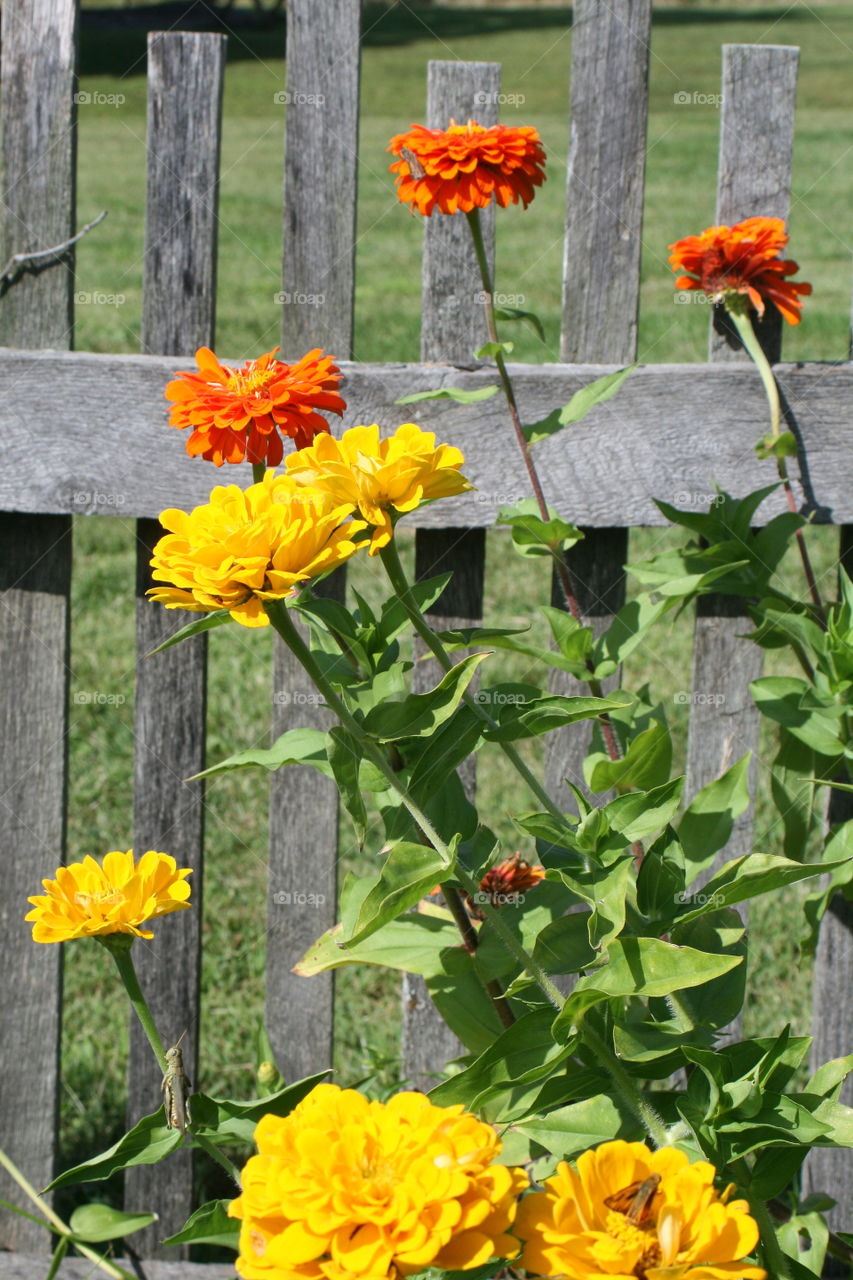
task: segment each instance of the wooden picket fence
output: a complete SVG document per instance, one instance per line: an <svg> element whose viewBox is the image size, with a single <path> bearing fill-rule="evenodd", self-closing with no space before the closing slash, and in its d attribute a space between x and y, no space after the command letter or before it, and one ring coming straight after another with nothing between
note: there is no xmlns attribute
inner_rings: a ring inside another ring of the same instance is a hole
<svg viewBox="0 0 853 1280"><path fill-rule="evenodd" d="M145 602L149 555L160 509L206 501L212 473L185 455L181 435L164 430L163 387L181 357L213 341L219 140L225 37L157 32L149 40L148 170L142 350L139 356L73 353L73 252L19 274L0 299L0 678L0 855L4 890L0 938L0 1143L38 1187L53 1173L60 1071L61 948L32 946L22 903L64 857L72 524L82 494L121 494L120 514L138 519L134 846L167 849L193 870L194 909L170 920L167 939L140 950L141 976L166 1039L189 1027L184 1053L195 1076L205 804L203 785L183 781L204 767L206 640L203 636L143 663L140 659L184 620ZM752 443L766 428L760 380L712 327L707 364L642 367L587 423L538 447L550 498L588 533L571 557L586 616L602 628L623 600L629 527L664 523L651 498L707 492L710 477L739 495L767 480ZM537 420L592 378L635 357L644 184L651 0L578 0L574 14L561 365L517 367L517 388L526 420ZM323 295L322 305L282 307L282 351L289 359L318 344L342 358L352 354L360 6L353 0L289 0L283 295ZM75 232L75 0L16 0L2 8L3 259L63 242ZM333 978L297 979L290 967L334 917L338 810L332 783L308 768L274 774L270 791L266 1028L288 1079L327 1066L332 1044ZM471 388L492 379L470 357L485 335L475 264L461 220L435 217L425 226L421 365L343 363L349 409L344 422L399 423L398 396L441 383ZM505 496L527 492L515 447L495 402L463 406L428 401L418 420L463 447L477 493L415 513L417 574L454 569L454 579L434 611L453 625L474 623L482 613L485 534ZM724 46L717 221L788 214L798 49L787 46ZM721 696L694 700L688 733L688 797L758 742L758 717L746 687L761 671L761 651L739 637L749 626L726 601L709 598L696 611L692 688ZM798 472L805 508L841 530L841 557L853 546L853 369L849 364L778 365L779 379L801 447ZM841 902L825 921L814 979L815 1058L822 1062L853 1047L853 918ZM496 121L501 67L484 63L434 62L429 65L426 118L435 127L455 117ZM193 1206L190 1155L183 1151L163 1165L127 1173L126 1205L161 1215L141 1252L162 1257L156 1241L179 1227ZM421 981L404 983L404 1059L408 1078L423 1083L457 1047L436 1017ZM818 1151L808 1179L839 1197L836 1225L850 1230L853 1172L847 1154ZM160 1080L135 1028L129 1067L130 1119L154 1109ZM578 780L587 738L582 728L551 735L547 776L556 796L564 776ZM9 1250L43 1252L47 1235L23 1219L5 1216L2 1243ZM324 721L322 709L276 703L271 732ZM307 880L326 906L280 911L271 894L303 891ZM305 679L279 645L273 688L298 688ZM751 849L752 811L738 820L725 856ZM777 361L782 334L771 321L763 338Z"/></svg>

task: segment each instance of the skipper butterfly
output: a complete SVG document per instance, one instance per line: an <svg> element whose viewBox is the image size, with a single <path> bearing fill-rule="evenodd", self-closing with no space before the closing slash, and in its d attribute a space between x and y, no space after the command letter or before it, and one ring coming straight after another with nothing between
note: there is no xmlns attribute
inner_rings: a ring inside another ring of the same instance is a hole
<svg viewBox="0 0 853 1280"><path fill-rule="evenodd" d="M605 1198L604 1202L607 1207L626 1216L633 1225L640 1226L644 1225L650 1217L653 1201L661 1180L661 1175L653 1174L642 1181L636 1181L613 1195Z"/></svg>

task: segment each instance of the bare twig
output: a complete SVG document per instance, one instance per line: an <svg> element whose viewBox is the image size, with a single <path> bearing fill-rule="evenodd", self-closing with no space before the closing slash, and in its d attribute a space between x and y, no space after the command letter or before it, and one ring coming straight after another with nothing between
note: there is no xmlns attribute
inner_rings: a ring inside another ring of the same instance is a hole
<svg viewBox="0 0 853 1280"><path fill-rule="evenodd" d="M20 273L27 265L44 260L59 257L99 224L108 215L105 209L95 218L74 235L59 244L44 250L18 253L11 256L0 274L0 285L7 283L12 284Z"/></svg>

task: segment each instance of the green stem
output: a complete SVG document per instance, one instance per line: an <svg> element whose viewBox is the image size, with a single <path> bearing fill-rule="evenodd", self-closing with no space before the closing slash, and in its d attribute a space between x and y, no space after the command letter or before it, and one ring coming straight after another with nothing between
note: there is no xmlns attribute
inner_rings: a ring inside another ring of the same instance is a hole
<svg viewBox="0 0 853 1280"><path fill-rule="evenodd" d="M727 311L740 337L744 347L759 372L765 391L770 415L771 433L776 439L780 436L781 410L778 386L771 366L755 332L750 312L734 306L727 306ZM810 595L818 614L818 622L826 629L822 602L802 530L798 529L795 535ZM777 455L776 460L778 473L789 509L794 514L798 514L798 507L788 473L786 459Z"/></svg>
<svg viewBox="0 0 853 1280"><path fill-rule="evenodd" d="M104 935L100 940L112 956L117 968L129 1000L146 1036L164 1075L168 1069L165 1048L139 983L131 953L131 946L124 942L130 935Z"/></svg>
<svg viewBox="0 0 853 1280"><path fill-rule="evenodd" d="M452 668L453 660L438 636L433 631L423 614L412 592L397 551L394 538L381 550L380 556L394 590L404 607L417 633L433 654L445 672ZM529 787L541 805L560 823L566 822L564 816L511 743L499 742L500 748ZM491 729L498 729L498 724L483 705L466 692L463 696L464 704Z"/></svg>
<svg viewBox="0 0 853 1280"><path fill-rule="evenodd" d="M584 1020L580 1029L582 1038L609 1075L619 1096L628 1108L642 1124L653 1144L658 1147L667 1145L668 1137L666 1127L662 1119L638 1089L630 1076L622 1066L604 1039L590 1024L588 1020Z"/></svg>
<svg viewBox="0 0 853 1280"><path fill-rule="evenodd" d="M780 1246L770 1213L762 1200L749 1197L750 1211L759 1228L763 1260L769 1275L774 1280L792 1280L789 1259Z"/></svg>
<svg viewBox="0 0 853 1280"><path fill-rule="evenodd" d="M540 479L523 428L513 386L502 350L498 349L494 357L516 438L542 520L547 522L550 518ZM482 283L487 331L492 342L499 343L494 307L493 286L478 210L474 209L466 215L471 233ZM578 623L584 623L568 564L560 547L550 547L567 610ZM609 758L614 762L622 757L610 718L605 713L600 720L602 736ZM585 680L593 697L603 697L602 685L594 673L594 664L587 658L587 673ZM634 852L639 864L642 860L642 846L638 845Z"/></svg>
<svg viewBox="0 0 853 1280"><path fill-rule="evenodd" d="M57 1234L67 1240L73 1239L73 1232L53 1210L49 1204L40 1196L28 1180L1 1148L0 1150L0 1167L4 1168L9 1175L38 1209ZM97 1253L75 1238L74 1243L78 1251L117 1280L132 1280L128 1273Z"/></svg>
<svg viewBox="0 0 853 1280"><path fill-rule="evenodd" d="M130 946L124 943L125 935L105 935L101 940L113 958L130 1002L164 1075L168 1069L165 1048L139 983L132 957ZM236 1165L207 1138L193 1132L191 1126L188 1132L192 1143L202 1149L234 1179L238 1187L240 1186L240 1172ZM115 938L122 938L122 943L116 942Z"/></svg>
<svg viewBox="0 0 853 1280"><path fill-rule="evenodd" d="M377 746L370 740L318 666L298 631L284 602L274 601L264 605L272 625L297 658L342 725L359 743L366 758L376 765L422 832L424 837L449 868L453 860L450 850L420 806L414 801ZM563 996L490 904L482 904L483 913L510 952L537 983L550 1002L558 1008L562 1008ZM479 885L466 871L457 865L452 873L472 898L479 890Z"/></svg>

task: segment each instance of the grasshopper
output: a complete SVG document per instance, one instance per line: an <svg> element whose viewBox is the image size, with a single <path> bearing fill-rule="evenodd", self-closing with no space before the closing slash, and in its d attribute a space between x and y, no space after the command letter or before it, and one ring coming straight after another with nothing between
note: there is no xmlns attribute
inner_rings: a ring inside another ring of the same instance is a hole
<svg viewBox="0 0 853 1280"><path fill-rule="evenodd" d="M179 1129L183 1133L187 1133L191 1120L189 1101L190 1082L184 1071L180 1042L186 1032L182 1032L177 1043L165 1052L167 1067L162 1083L167 1127Z"/></svg>

